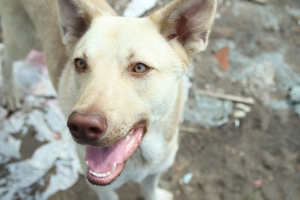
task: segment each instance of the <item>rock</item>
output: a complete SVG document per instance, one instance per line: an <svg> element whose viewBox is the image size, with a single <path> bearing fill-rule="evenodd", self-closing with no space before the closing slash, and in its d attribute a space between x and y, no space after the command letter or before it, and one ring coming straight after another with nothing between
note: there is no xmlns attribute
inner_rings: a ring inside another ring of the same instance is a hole
<svg viewBox="0 0 300 200"><path fill-rule="evenodd" d="M229 50L228 46L227 46L223 48L216 53L215 56L217 60L223 71L228 71L229 62L228 60L229 54Z"/></svg>
<svg viewBox="0 0 300 200"><path fill-rule="evenodd" d="M289 93L289 96L292 102L296 103L300 103L300 86L298 85L293 87L292 87Z"/></svg>
<svg viewBox="0 0 300 200"><path fill-rule="evenodd" d="M246 112L241 110L237 110L233 112L233 117L236 118L242 118L246 117Z"/></svg>
<svg viewBox="0 0 300 200"><path fill-rule="evenodd" d="M186 184L188 184L191 180L193 178L193 174L191 173L187 173L189 174L184 175L183 179L183 183Z"/></svg>

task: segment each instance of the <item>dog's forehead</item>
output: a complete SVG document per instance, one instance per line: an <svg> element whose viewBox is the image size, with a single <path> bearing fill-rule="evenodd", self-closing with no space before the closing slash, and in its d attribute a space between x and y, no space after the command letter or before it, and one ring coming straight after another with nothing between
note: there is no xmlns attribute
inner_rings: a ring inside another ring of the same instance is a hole
<svg viewBox="0 0 300 200"><path fill-rule="evenodd" d="M91 26L90 32L92 32L89 34L93 34L97 33L101 35L103 40L107 41L110 39L114 39L114 40L108 42L118 42L131 39L131 40L135 39L136 40L143 40L143 38L148 38L149 36L153 36L154 33L155 35L156 30L152 23L146 18L136 18L114 17L97 17L93 22Z"/></svg>
<svg viewBox="0 0 300 200"><path fill-rule="evenodd" d="M122 57L126 57L130 56L134 52L138 54L145 54L152 51L166 51L170 48L166 41L159 33L153 22L147 18L134 18L112 17L100 17L95 19L92 23L90 28L83 37L77 46L77 49L83 50L86 55L96 56L94 55L99 53L99 56L104 56L107 58L111 56L122 55Z"/></svg>

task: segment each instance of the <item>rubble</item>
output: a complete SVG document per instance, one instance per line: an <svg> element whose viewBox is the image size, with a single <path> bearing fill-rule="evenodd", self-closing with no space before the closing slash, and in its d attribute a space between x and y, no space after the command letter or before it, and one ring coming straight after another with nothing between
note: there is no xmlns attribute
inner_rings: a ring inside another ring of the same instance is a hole
<svg viewBox="0 0 300 200"><path fill-rule="evenodd" d="M272 5L259 6L259 7L252 3L247 1L234 1L232 7L232 11L233 15L237 17L242 16L245 18L247 18L249 23L253 23L253 25L258 26L260 26L269 31L273 31L278 32L280 31L280 23L282 18L282 14L277 12Z"/></svg>
<svg viewBox="0 0 300 200"><path fill-rule="evenodd" d="M232 101L215 99L216 98L211 98L198 95L195 95L195 99L188 99L184 112L185 121L186 120L194 124L196 124L205 127L205 128L216 127L220 126L228 122L233 111L233 103Z"/></svg>
<svg viewBox="0 0 300 200"><path fill-rule="evenodd" d="M58 102L54 98L56 95L49 79L44 61L43 54L39 52L32 51L25 60L14 63L14 71L18 81L17 83L21 89L24 101L23 109L14 113L7 118L8 111L0 106L0 139L0 164L4 164L9 173L5 174L0 173L0 198L4 200L10 200L18 197L22 199L47 199L52 195L58 191L68 189L76 182L81 171L73 142L65 134L64 129L66 122L58 106ZM48 142L35 150L31 158L26 160L21 160L20 148L22 142L22 138L28 131L29 126L35 130L35 137L37 141L44 142ZM56 168L56 174L50 174L50 183L45 186L47 190L33 188L33 185L42 184L44 176L54 167ZM14 138L14 135L21 133L19 139ZM18 161L11 161L13 159Z"/></svg>

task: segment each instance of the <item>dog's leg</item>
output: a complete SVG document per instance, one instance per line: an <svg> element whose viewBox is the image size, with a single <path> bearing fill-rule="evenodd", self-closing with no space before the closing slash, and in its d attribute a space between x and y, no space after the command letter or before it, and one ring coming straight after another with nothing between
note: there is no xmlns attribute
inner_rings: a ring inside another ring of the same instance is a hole
<svg viewBox="0 0 300 200"><path fill-rule="evenodd" d="M1 76L2 82L2 86L1 103L2 105L6 105L9 110L14 110L20 107L19 97L20 98L17 88L16 89L13 73L12 61L6 53L6 52L4 48L0 50L1 55L1 60L2 74L1 72L2 78Z"/></svg>
<svg viewBox="0 0 300 200"><path fill-rule="evenodd" d="M1 61L2 71L2 90L1 99L0 103L5 106L10 110L14 110L20 107L20 97L19 92L15 84L13 73L13 68L12 66L13 62L22 59L26 57L26 56L34 46L37 39L35 28L32 22L21 3L18 1L2 1L0 10L1 14L1 23L3 34L4 49L2 49Z"/></svg>
<svg viewBox="0 0 300 200"><path fill-rule="evenodd" d="M145 200L173 200L173 194L170 192L166 190L162 189L158 187L158 181L160 177L161 174L154 174L146 177L141 183L141 189Z"/></svg>

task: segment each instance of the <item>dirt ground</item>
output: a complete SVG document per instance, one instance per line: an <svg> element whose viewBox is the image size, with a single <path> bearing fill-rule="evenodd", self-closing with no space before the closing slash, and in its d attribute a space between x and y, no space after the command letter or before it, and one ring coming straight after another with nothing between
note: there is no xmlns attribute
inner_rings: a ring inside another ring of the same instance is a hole
<svg viewBox="0 0 300 200"><path fill-rule="evenodd" d="M210 88L215 91L221 90L237 96L252 96L256 101L247 116L241 119L238 127L234 119L230 118L229 122L219 127L206 129L190 121L185 121L182 126L198 128L199 133L181 132L180 139L180 147L174 165L168 172L164 173L160 182L161 187L166 188L172 191L176 200L300 200L300 118L292 109L274 109L266 105L261 98L247 90L241 81L234 81L229 77L234 63L239 57L229 59L229 70L225 72L219 67L214 55L219 49L220 40L224 40L226 44L233 43L241 53L251 59L265 53L274 52L280 52L284 49L283 58L295 71L300 73L300 25L297 17L288 14L287 10L293 8L300 10L299 0L268 0L266 4L261 4L245 0L224 0L219 2L218 12L220 16L216 19L207 51L201 54L195 59L194 66L193 89L197 88L201 89ZM97 199L95 194L85 183L85 178L81 177L73 187L65 191L60 191L49 199L53 200L88 200ZM136 183L129 183L118 190L121 200L142 200ZM266 25L259 21L265 19L254 15L258 9L279 14L271 15L267 18L272 22L272 17L278 17L278 27L276 22ZM270 98L283 100L287 99L288 90L276 90L269 92ZM116 0L110 2L113 6L120 5L120 14L128 1ZM184 184L182 180L187 173L192 173L193 177L188 184ZM21 154L29 154L34 150L24 147ZM246 6L249 13L235 14L235 12L241 12ZM160 4L166 4L166 0Z"/></svg>

